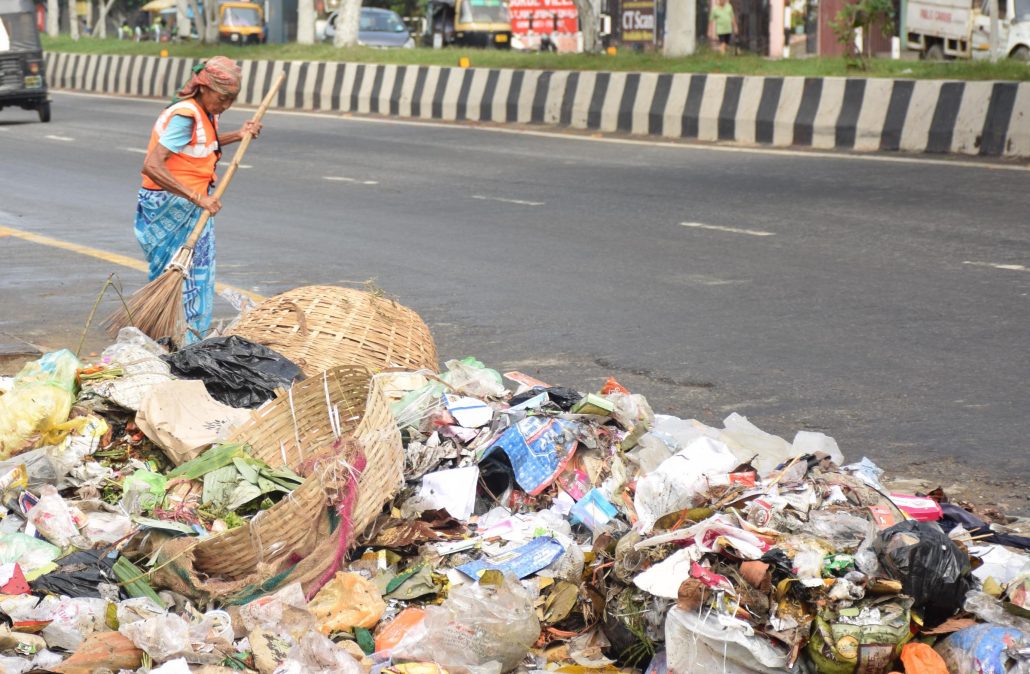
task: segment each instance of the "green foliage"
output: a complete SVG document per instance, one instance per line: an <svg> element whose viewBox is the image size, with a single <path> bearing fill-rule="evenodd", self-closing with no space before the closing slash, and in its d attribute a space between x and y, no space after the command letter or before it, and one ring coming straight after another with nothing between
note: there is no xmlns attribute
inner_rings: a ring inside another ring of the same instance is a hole
<svg viewBox="0 0 1030 674"><path fill-rule="evenodd" d="M51 38L44 35L42 39L45 50L78 53L158 55L162 49L167 49L172 57L203 58L225 53L239 59L267 59L456 66L460 56L468 56L476 68L514 68L560 70L715 73L751 75L817 77L849 75L848 60L841 58L771 59L754 55L723 57L708 51L684 58L667 58L657 53L636 53L622 49L615 57L603 54L523 53L510 51L449 48L437 50L425 48L392 50L364 48L338 49L329 44L310 45L280 44L240 46L162 43L91 39L72 40L66 36ZM862 75L870 77L901 77L921 79L998 80L1030 81L1030 68L1015 59L1005 59L993 64L986 60L956 60L939 62L879 59L870 62Z"/></svg>
<svg viewBox="0 0 1030 674"><path fill-rule="evenodd" d="M894 9L891 0L860 0L844 6L830 24L831 28L838 42L844 46L848 55L853 57L854 32L860 28L863 38L863 53L858 55L864 68L868 66L867 59L870 52L870 40L873 28L878 25L885 38L894 34Z"/></svg>
<svg viewBox="0 0 1030 674"><path fill-rule="evenodd" d="M425 4L424 0L365 0L362 6L371 7L375 7L392 10L402 17L416 17L423 16L425 12Z"/></svg>

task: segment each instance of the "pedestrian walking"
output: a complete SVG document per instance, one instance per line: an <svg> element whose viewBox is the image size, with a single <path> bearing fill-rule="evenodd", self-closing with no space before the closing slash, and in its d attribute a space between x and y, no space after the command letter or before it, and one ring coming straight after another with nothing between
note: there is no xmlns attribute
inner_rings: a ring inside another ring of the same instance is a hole
<svg viewBox="0 0 1030 674"><path fill-rule="evenodd" d="M128 20L123 20L118 32L119 36L119 40L128 40L132 39L133 32L129 24Z"/></svg>
<svg viewBox="0 0 1030 674"><path fill-rule="evenodd" d="M211 194L216 178L216 166L224 146L241 140L247 130L257 138L263 125L249 120L237 131L223 133L219 132L219 116L233 104L240 88L241 71L233 60L223 56L216 56L194 67L192 77L158 118L152 130L147 154L142 169L142 185L138 195L134 232L148 260L150 281L159 276L185 241L205 209L213 216L221 209L220 201ZM191 343L203 338L210 327L215 284L215 244L214 221L211 217L194 249L193 263L184 287L183 300L188 328L186 342Z"/></svg>
<svg viewBox="0 0 1030 674"><path fill-rule="evenodd" d="M710 9L709 36L721 54L725 54L728 46L732 43L734 37L738 31L737 21L731 3L727 0L716 0Z"/></svg>

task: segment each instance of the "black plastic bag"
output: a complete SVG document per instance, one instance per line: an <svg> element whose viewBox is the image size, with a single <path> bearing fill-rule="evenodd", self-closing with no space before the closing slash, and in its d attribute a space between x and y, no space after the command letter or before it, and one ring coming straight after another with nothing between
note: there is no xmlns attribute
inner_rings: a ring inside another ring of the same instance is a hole
<svg viewBox="0 0 1030 674"><path fill-rule="evenodd" d="M957 526L961 526L967 530L969 534L978 540L987 543L994 543L1024 550L1030 550L1030 537L996 532L992 530L988 524L973 514L958 506L950 503L940 503L943 513L943 519L939 522L943 530L949 532Z"/></svg>
<svg viewBox="0 0 1030 674"><path fill-rule="evenodd" d="M539 387L535 387L515 395L508 401L510 406L515 406L535 397L546 389Z"/></svg>
<svg viewBox="0 0 1030 674"><path fill-rule="evenodd" d="M45 592L77 598L89 597L94 598L101 597L97 587L102 583L119 585L112 570L115 559L107 556L102 551L85 550L72 553L56 561L60 568L30 582L31 589L35 592Z"/></svg>
<svg viewBox="0 0 1030 674"><path fill-rule="evenodd" d="M546 389L549 399L563 411L568 411L578 403L584 396L579 392L570 388L557 386Z"/></svg>
<svg viewBox="0 0 1030 674"><path fill-rule="evenodd" d="M873 546L883 569L891 578L902 582L903 593L915 599L913 609L923 612L928 625L934 625L947 619L962 606L966 593L975 586L969 555L950 539L936 523L907 520L880 532Z"/></svg>
<svg viewBox="0 0 1030 674"><path fill-rule="evenodd" d="M210 338L185 347L177 352L163 357L170 365L172 373L178 378L202 380L211 396L222 403L237 408L254 408L274 397L276 388L288 388L294 382L304 379L304 375L296 364L273 350L240 337L234 336Z"/></svg>

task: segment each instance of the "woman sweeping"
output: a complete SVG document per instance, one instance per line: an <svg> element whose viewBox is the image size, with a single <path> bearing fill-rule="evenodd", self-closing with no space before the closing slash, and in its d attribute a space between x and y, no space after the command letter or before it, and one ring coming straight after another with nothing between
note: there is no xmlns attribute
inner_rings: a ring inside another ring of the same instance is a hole
<svg viewBox="0 0 1030 674"><path fill-rule="evenodd" d="M194 67L192 77L158 118L153 128L142 171L143 179L139 193L134 231L148 261L150 281L160 276L206 209L214 216L221 208L220 200L210 194L216 179L215 169L223 146L240 141L246 131L258 137L262 124L249 120L237 131L219 134L219 115L231 107L240 89L241 71L232 59L218 55ZM186 342L191 343L204 337L210 327L215 284L215 245L213 218L208 221L194 249L193 262L184 286L183 299L185 316L188 326Z"/></svg>

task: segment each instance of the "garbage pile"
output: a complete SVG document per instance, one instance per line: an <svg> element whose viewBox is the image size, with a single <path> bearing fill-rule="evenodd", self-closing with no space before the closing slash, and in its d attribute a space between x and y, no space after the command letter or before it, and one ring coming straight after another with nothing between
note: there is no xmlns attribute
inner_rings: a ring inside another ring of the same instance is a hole
<svg viewBox="0 0 1030 674"><path fill-rule="evenodd" d="M233 441L233 432L275 399L289 401L301 370L282 355L238 337L214 337L173 353L130 328L93 363L83 363L67 350L48 354L0 384L0 672L217 672L395 674L563 672L568 674L754 672L959 674L1030 672L1030 541L999 519L952 502L945 493L899 494L884 488L882 472L868 459L849 462L831 437L801 430L790 443L731 413L720 427L654 413L646 399L610 379L598 391L585 393L514 372L500 373L471 358L448 361L445 372L385 371L375 376L386 395L404 446L403 480L371 526L349 532L360 461L339 459L345 479L318 499L345 545L322 560L318 582L279 582L279 566L243 597L190 593L169 573L167 547L211 540L269 518L278 504L298 499L312 472L260 459L248 443ZM233 580L202 575L202 585Z"/></svg>

